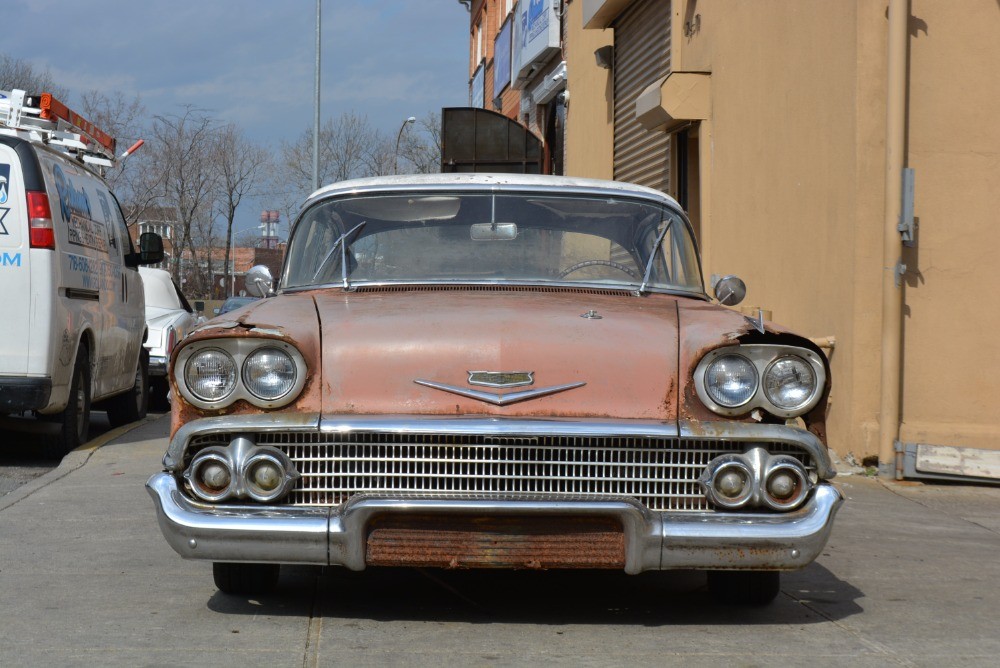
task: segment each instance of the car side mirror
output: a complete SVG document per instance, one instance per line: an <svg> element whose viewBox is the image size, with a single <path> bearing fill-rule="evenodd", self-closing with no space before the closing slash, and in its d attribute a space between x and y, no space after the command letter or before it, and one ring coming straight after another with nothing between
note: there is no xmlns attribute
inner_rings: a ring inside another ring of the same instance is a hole
<svg viewBox="0 0 1000 668"><path fill-rule="evenodd" d="M273 277L268 267L264 265L256 265L247 271L245 278L245 282L246 290L253 296L263 298L274 294L273 285Z"/></svg>
<svg viewBox="0 0 1000 668"><path fill-rule="evenodd" d="M743 280L734 275L726 275L714 281L713 285L713 289L715 296L719 303L725 306L734 306L742 302L746 295L746 286Z"/></svg>
<svg viewBox="0 0 1000 668"><path fill-rule="evenodd" d="M162 239L158 234L150 232L143 232L139 238L139 265L159 264L164 259L164 253Z"/></svg>

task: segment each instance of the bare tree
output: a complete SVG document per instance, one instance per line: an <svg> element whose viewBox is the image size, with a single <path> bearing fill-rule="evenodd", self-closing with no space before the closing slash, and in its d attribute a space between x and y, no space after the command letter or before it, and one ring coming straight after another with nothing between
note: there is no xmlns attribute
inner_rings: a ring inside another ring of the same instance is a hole
<svg viewBox="0 0 1000 668"><path fill-rule="evenodd" d="M351 112L347 112L336 118L328 118L320 130L320 183L326 184L371 174L371 148L377 141L377 133L373 132L366 118ZM286 210L293 210L312 190L312 130L308 129L294 142L282 145L281 167L284 177L285 189L283 193L285 202L295 201L295 207L285 206Z"/></svg>
<svg viewBox="0 0 1000 668"><path fill-rule="evenodd" d="M140 139L146 138L151 131L146 119L146 110L139 96L129 98L117 91L109 93L93 90L82 94L80 109L82 115L106 132L117 139L117 151L119 155ZM153 161L147 146L106 172L105 176L113 191L122 203L127 223L132 226L154 205L162 190L161 174L151 167Z"/></svg>
<svg viewBox="0 0 1000 668"><path fill-rule="evenodd" d="M245 197L255 189L262 174L270 162L270 153L263 148L249 141L237 126L231 123L221 128L216 137L212 159L218 173L217 194L216 199L218 210L226 225L224 241L225 247L223 266L224 279L223 296L229 296L231 276L228 270L231 255L233 226L237 209Z"/></svg>
<svg viewBox="0 0 1000 668"><path fill-rule="evenodd" d="M400 146L399 157L407 163L409 167L406 171L414 173L435 173L440 172L442 146L441 135L441 121L440 114L432 111L428 116L420 120L419 130L415 130L405 134L404 139ZM400 171L404 169L401 164Z"/></svg>
<svg viewBox="0 0 1000 668"><path fill-rule="evenodd" d="M212 164L215 125L212 120L201 111L187 105L183 114L155 117L151 130L152 168L158 172L162 186L161 195L163 203L176 209L178 217L173 256L170 261L172 276L180 278L181 259L185 252L189 254L191 266L198 267L203 257L210 260L211 248L198 247L195 242L196 237L203 237L198 241L205 242L204 226L211 228L213 196L216 192L217 174Z"/></svg>
<svg viewBox="0 0 1000 668"><path fill-rule="evenodd" d="M11 90L15 88L24 90L30 94L50 93L57 98L65 100L69 95L68 89L55 83L48 68L39 68L27 60L14 57L3 52L0 56L0 90Z"/></svg>

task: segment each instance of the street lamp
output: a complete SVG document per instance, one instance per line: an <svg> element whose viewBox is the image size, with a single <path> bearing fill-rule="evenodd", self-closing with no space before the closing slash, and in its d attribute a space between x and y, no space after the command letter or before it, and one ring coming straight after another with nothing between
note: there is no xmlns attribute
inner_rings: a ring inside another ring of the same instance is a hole
<svg viewBox="0 0 1000 668"><path fill-rule="evenodd" d="M313 143L312 168L313 190L317 190L320 184L319 173L320 107L320 80L321 48L321 0L316 0L316 39L314 97L314 120Z"/></svg>
<svg viewBox="0 0 1000 668"><path fill-rule="evenodd" d="M400 140L403 132L407 125L412 124L416 121L416 118L411 116L406 119L401 125L396 140L394 154L394 165L393 174L398 174L398 157Z"/></svg>

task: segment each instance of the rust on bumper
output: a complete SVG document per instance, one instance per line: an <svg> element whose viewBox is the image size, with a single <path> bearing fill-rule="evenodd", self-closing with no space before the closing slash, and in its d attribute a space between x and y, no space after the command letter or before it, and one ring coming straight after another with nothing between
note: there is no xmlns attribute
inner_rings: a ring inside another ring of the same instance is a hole
<svg viewBox="0 0 1000 668"><path fill-rule="evenodd" d="M564 517L498 517L411 515L390 515L374 519L368 527L366 564L370 566L395 566L457 568L498 568L531 569L581 568L622 569L625 565L625 541L621 525L610 518Z"/></svg>

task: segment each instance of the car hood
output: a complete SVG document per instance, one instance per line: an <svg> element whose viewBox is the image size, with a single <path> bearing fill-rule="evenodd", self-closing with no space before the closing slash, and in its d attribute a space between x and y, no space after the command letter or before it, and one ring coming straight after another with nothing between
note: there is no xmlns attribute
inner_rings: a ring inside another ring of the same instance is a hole
<svg viewBox="0 0 1000 668"><path fill-rule="evenodd" d="M148 329L162 329L168 326L177 319L188 313L182 309L168 309L164 308L147 306L145 310L145 318Z"/></svg>
<svg viewBox="0 0 1000 668"><path fill-rule="evenodd" d="M322 329L323 414L484 414L489 415L633 418L672 420L677 418L677 298L660 295L638 298L630 294L579 290L399 290L380 292L317 292L315 298ZM469 384L470 371L532 372L532 385L498 388ZM583 386L499 406L509 394L579 383ZM490 401L462 395L471 390L506 397ZM448 388L430 387L416 381L442 385ZM593 310L596 317L580 317Z"/></svg>

